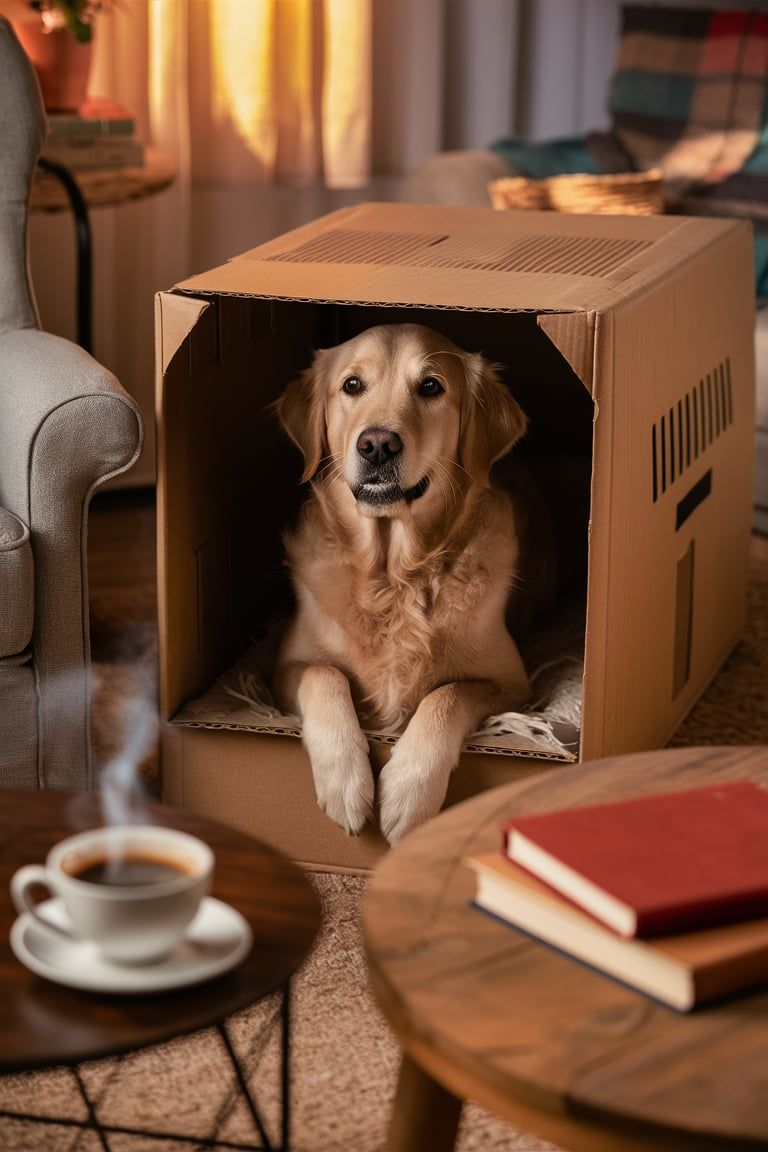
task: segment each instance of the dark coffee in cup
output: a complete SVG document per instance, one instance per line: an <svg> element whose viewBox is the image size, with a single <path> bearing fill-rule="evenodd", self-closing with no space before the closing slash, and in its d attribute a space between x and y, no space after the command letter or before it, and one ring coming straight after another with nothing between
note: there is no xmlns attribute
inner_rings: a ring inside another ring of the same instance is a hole
<svg viewBox="0 0 768 1152"><path fill-rule="evenodd" d="M162 884L194 873L195 869L192 863L175 858L136 852L131 852L116 856L77 858L71 862L64 862L64 870L75 879L93 884L114 887L135 887Z"/></svg>

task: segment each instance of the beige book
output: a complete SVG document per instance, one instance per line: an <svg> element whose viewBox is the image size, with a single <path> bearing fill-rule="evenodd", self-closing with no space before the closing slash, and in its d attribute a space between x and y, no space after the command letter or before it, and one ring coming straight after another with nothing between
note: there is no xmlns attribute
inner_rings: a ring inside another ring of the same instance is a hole
<svg viewBox="0 0 768 1152"><path fill-rule="evenodd" d="M573 905L497 852L469 857L464 862L478 874L475 904L529 935L681 1011L689 1011L700 1003L768 981L768 917L708 929L646 940L622 938Z"/></svg>

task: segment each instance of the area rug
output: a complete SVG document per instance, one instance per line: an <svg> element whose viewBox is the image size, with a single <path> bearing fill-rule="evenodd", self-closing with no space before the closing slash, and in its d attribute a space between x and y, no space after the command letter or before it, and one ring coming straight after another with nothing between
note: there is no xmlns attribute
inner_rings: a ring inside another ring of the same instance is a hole
<svg viewBox="0 0 768 1152"><path fill-rule="evenodd" d="M383 1149L399 1059L399 1048L368 990L358 914L365 881L358 877L321 874L311 877L323 905L323 927L310 957L297 977L294 991L293 1096L293 1145L297 1152L378 1152ZM258 1146L258 1139L216 1032L210 1031L119 1059L84 1065L80 1071L114 1152L230 1152ZM737 743L768 744L768 539L752 537L749 619L743 638L670 743L676 746ZM109 759L119 718L118 699L128 685L153 690L155 644L151 601L137 592L120 604L94 604L94 743L100 760ZM0 1079L0 1148L6 1152L99 1152L97 1137L67 1125L14 1119L15 1112L68 1121L85 1120L85 1111L71 1071L55 1070ZM229 1021L230 1034L248 1072L250 1086L274 1133L277 1123L279 1049L276 1000L270 999L242 1012ZM463 1111L458 1147L463 1152L521 1152L553 1148L530 1134L518 1132L470 1102ZM142 772L150 788L156 779L156 760L152 748L144 758ZM130 623L128 642L114 643L114 619ZM138 1129L154 1132L154 1137L131 1134Z"/></svg>

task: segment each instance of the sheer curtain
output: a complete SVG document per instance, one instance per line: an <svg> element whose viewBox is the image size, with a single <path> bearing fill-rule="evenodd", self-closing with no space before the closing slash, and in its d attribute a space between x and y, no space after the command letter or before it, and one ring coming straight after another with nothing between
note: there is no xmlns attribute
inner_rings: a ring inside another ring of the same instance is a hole
<svg viewBox="0 0 768 1152"><path fill-rule="evenodd" d="M181 174L201 183L246 181L258 184L276 181L307 183L321 180L329 187L360 187L368 181L370 169L372 46L372 0L124 0L98 19L90 91L106 92L137 110L147 138L181 153Z"/></svg>
<svg viewBox="0 0 768 1152"><path fill-rule="evenodd" d="M461 147L483 147L501 135L515 133L538 137L600 126L606 80L613 58L619 0L122 0L98 16L90 93L115 98L135 110L142 138L173 154L178 175L172 188L143 202L92 212L95 244L95 353L142 403L150 436L144 460L126 481L143 484L152 480L153 300L154 293L320 214L359 200L400 198L400 177L432 152ZM72 312L61 291L72 263L67 219L33 220L33 268L44 325L72 336ZM52 278L50 269L61 262L65 270Z"/></svg>

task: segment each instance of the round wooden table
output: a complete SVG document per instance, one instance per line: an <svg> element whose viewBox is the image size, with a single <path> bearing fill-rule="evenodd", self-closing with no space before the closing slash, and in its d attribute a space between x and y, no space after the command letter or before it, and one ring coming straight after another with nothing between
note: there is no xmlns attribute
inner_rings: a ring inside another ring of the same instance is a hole
<svg viewBox="0 0 768 1152"><path fill-rule="evenodd" d="M216 863L211 895L235 907L250 924L255 939L251 952L235 970L201 985L155 995L124 996L89 993L60 986L32 974L16 958L9 947L9 931L17 915L9 895L10 876L23 864L44 862L50 846L67 835L102 823L97 794L0 790L0 1074L60 1064L76 1065L80 1062L142 1048L210 1026L218 1026L243 1089L247 1088L223 1023L225 1018L276 990L283 989L283 1147L287 1147L289 980L307 955L320 924L319 904L313 890L297 867L269 847L214 822L160 804L148 804L149 822L182 829L205 840L213 850ZM87 1127L98 1127L93 1116ZM253 1101L246 1095L247 1102L254 1112Z"/></svg>
<svg viewBox="0 0 768 1152"><path fill-rule="evenodd" d="M175 180L177 168L171 155L157 148L147 147L144 165L107 169L82 169L73 173L88 207L110 207L151 196L170 186ZM71 201L60 180L50 172L38 167L32 187L30 207L31 212L55 212L71 210Z"/></svg>
<svg viewBox="0 0 768 1152"><path fill-rule="evenodd" d="M548 771L531 779L493 790L453 808L407 838L376 869L362 905L366 950L374 993L405 1048L388 1143L389 1152L437 1151L453 1147L462 1099L473 1099L522 1129L553 1141L569 1152L645 1152L649 1149L734 1152L741 1148L768 1148L768 987L683 1016L535 941L471 907L475 877L461 861L466 855L501 847L500 825L503 818L746 777L768 785L768 748L667 749Z"/></svg>

